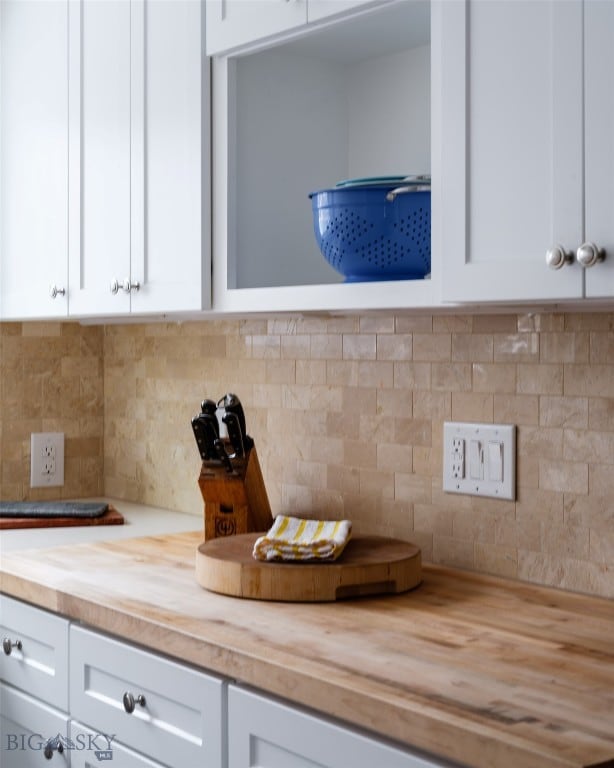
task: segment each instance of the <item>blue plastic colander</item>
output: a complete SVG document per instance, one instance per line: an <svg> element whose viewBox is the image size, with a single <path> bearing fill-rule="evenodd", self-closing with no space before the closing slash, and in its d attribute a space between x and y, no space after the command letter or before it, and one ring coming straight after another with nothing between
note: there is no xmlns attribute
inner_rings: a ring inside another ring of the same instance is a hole
<svg viewBox="0 0 614 768"><path fill-rule="evenodd" d="M309 195L311 199L316 240L325 260L344 277L346 282L424 278L431 270L431 232L430 178L426 177L412 177L406 180L401 177L391 177L389 181L367 179L341 182L337 187L314 192Z"/></svg>

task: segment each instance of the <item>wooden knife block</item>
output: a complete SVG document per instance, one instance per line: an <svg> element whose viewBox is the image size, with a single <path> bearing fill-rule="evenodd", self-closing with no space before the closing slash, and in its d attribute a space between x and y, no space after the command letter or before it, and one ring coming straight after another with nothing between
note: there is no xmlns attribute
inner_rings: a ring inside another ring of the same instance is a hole
<svg viewBox="0 0 614 768"><path fill-rule="evenodd" d="M255 447L252 447L242 459L233 459L234 473L229 473L224 466L216 463L203 462L198 482L204 502L204 529L205 541L215 538L245 533L267 531L273 522L270 506Z"/></svg>

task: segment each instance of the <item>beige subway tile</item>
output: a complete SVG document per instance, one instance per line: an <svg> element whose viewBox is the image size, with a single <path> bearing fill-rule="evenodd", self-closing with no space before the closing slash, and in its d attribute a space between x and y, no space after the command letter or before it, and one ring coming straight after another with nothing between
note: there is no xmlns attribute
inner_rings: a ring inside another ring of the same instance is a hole
<svg viewBox="0 0 614 768"><path fill-rule="evenodd" d="M372 442L368 442L361 440L356 440L346 439L344 442L344 464L353 467L364 468L372 467L376 466L377 456L376 444Z"/></svg>
<svg viewBox="0 0 614 768"><path fill-rule="evenodd" d="M322 489L326 487L326 469L327 465L318 461L309 461L298 459L296 462L296 467L295 482L299 485L307 486L311 489Z"/></svg>
<svg viewBox="0 0 614 768"><path fill-rule="evenodd" d="M404 418L411 418L413 411L413 399L411 391L405 389L379 388L376 393L377 413L381 415L391 416Z"/></svg>
<svg viewBox="0 0 614 768"><path fill-rule="evenodd" d="M392 362L376 361L358 361L358 383L360 387L368 387L379 388L384 387L389 388L393 386L394 380L394 366Z"/></svg>
<svg viewBox="0 0 614 768"><path fill-rule="evenodd" d="M359 316L349 315L347 316L331 316L326 319L326 332L330 334L358 334L360 330L360 320Z"/></svg>
<svg viewBox="0 0 614 768"><path fill-rule="evenodd" d="M309 514L320 519L333 519L335 520L344 518L344 509L343 496L340 492L329 489L319 490L321 489L315 489L312 494L312 510Z"/></svg>
<svg viewBox="0 0 614 768"><path fill-rule="evenodd" d="M359 436L361 440L376 442L401 442L393 439L393 432L395 421L392 416L383 416L372 413L361 413L360 418L360 427Z"/></svg>
<svg viewBox="0 0 614 768"><path fill-rule="evenodd" d="M589 550L590 560L596 563L604 563L614 567L614 530L611 528L589 529Z"/></svg>
<svg viewBox="0 0 614 768"><path fill-rule="evenodd" d="M41 322L33 321L31 322L23 323L21 327L21 333L23 337L42 338L47 339L51 337L60 337L62 334L62 324L58 322Z"/></svg>
<svg viewBox="0 0 614 768"><path fill-rule="evenodd" d="M472 366L473 388L474 392L482 392L502 394L503 393L516 393L516 372L517 368L515 364L474 362Z"/></svg>
<svg viewBox="0 0 614 768"><path fill-rule="evenodd" d="M377 338L375 334L348 334L343 334L342 343L342 349L343 359L348 360L374 360L376 357L376 340Z"/></svg>
<svg viewBox="0 0 614 768"><path fill-rule="evenodd" d="M518 320L517 315L495 314L490 315L488 314L480 315L473 316L472 332L477 334L510 333L514 333L519 330L517 326Z"/></svg>
<svg viewBox="0 0 614 768"><path fill-rule="evenodd" d="M519 395L495 394L493 402L494 408L494 422L512 423L523 425L538 425L539 421L539 400L538 396L521 394Z"/></svg>
<svg viewBox="0 0 614 768"><path fill-rule="evenodd" d="M413 359L416 361L423 361L427 362L436 361L451 361L451 349L452 337L450 333L415 333L413 336Z"/></svg>
<svg viewBox="0 0 614 768"><path fill-rule="evenodd" d="M299 359L308 359L311 355L311 337L308 335L282 335L280 338L280 353L282 358Z"/></svg>
<svg viewBox="0 0 614 768"><path fill-rule="evenodd" d="M451 359L454 361L483 362L492 362L493 358L493 338L492 334L461 333L452 333L452 355Z"/></svg>
<svg viewBox="0 0 614 768"><path fill-rule="evenodd" d="M265 365L266 375L266 383L274 384L275 383L283 384L284 383L291 384L295 383L296 377L296 362L293 360L276 360L266 360Z"/></svg>
<svg viewBox="0 0 614 768"><path fill-rule="evenodd" d="M527 315L518 315L517 331L522 333L539 332L549 332L563 331L565 328L565 315L553 313L542 314L528 313Z"/></svg>
<svg viewBox="0 0 614 768"><path fill-rule="evenodd" d="M450 420L452 411L451 400L451 393L446 392L421 391L417 390L413 392L413 414L415 418L428 419L439 421Z"/></svg>
<svg viewBox="0 0 614 768"><path fill-rule="evenodd" d="M611 463L591 464L589 470L589 486L591 495L599 496L614 495L614 469Z"/></svg>
<svg viewBox="0 0 614 768"><path fill-rule="evenodd" d="M431 482L430 478L406 472L397 472L395 475L395 499L411 502L415 504L422 503L427 503L431 501Z"/></svg>
<svg viewBox="0 0 614 768"><path fill-rule="evenodd" d="M395 334L395 317L392 315L366 315L359 318L359 327L360 333L391 334Z"/></svg>
<svg viewBox="0 0 614 768"><path fill-rule="evenodd" d="M546 394L557 395L563 395L563 366L555 364L519 364L517 367L517 392L520 394L531 394L542 395Z"/></svg>
<svg viewBox="0 0 614 768"><path fill-rule="evenodd" d="M295 376L297 384L314 386L317 385L324 385L327 381L327 373L326 362L323 360L297 360L295 364Z"/></svg>
<svg viewBox="0 0 614 768"><path fill-rule="evenodd" d="M614 332L607 332L590 332L590 362L600 364L614 364ZM587 360L581 362L589 362Z"/></svg>
<svg viewBox="0 0 614 768"><path fill-rule="evenodd" d="M325 420L327 432L325 433L350 440L358 440L360 428L360 413L356 412L346 412L341 413L329 412L325 414Z"/></svg>
<svg viewBox="0 0 614 768"><path fill-rule="evenodd" d="M539 426L549 427L588 428L589 406L588 398L543 395L539 397Z"/></svg>
<svg viewBox="0 0 614 768"><path fill-rule="evenodd" d="M361 418L365 415L376 415L377 409L377 402L376 389L372 389L359 387L355 388L351 387L344 387L342 390L342 407L345 414L358 414Z"/></svg>
<svg viewBox="0 0 614 768"><path fill-rule="evenodd" d="M516 548L497 546L476 542L474 550L475 564L476 569L483 572L506 578L516 578L518 569L518 556Z"/></svg>
<svg viewBox="0 0 614 768"><path fill-rule="evenodd" d="M552 461L545 459L539 459L539 488L546 490L568 492L581 494L582 493L588 494L589 485L588 482L589 478L588 465L584 463L567 461Z"/></svg>
<svg viewBox="0 0 614 768"><path fill-rule="evenodd" d="M433 563L433 533L422 532L414 529L405 539L409 541L420 548L421 552L421 558L423 563Z"/></svg>
<svg viewBox="0 0 614 768"><path fill-rule="evenodd" d="M431 446L432 427L430 420L422 419L410 419L396 418L394 421L393 434L395 443L406 445L414 445Z"/></svg>
<svg viewBox="0 0 614 768"><path fill-rule="evenodd" d="M435 533L433 536L433 562L444 565L458 568L473 569L474 565L474 542L464 540L460 541L452 537L444 536Z"/></svg>
<svg viewBox="0 0 614 768"><path fill-rule="evenodd" d="M517 363L526 362L538 362L539 358L539 334L535 333L518 333L514 334L495 334L493 340L493 353L495 362L513 362Z"/></svg>
<svg viewBox="0 0 614 768"><path fill-rule="evenodd" d="M394 362L394 386L398 388L406 388L412 390L421 390L423 391L431 389L431 363L424 363Z"/></svg>
<svg viewBox="0 0 614 768"><path fill-rule="evenodd" d="M377 469L393 473L396 472L411 472L413 468L412 457L412 450L411 446L394 443L378 442L376 449L377 451Z"/></svg>
<svg viewBox="0 0 614 768"><path fill-rule="evenodd" d="M492 423L494 410L493 401L493 395L486 393L464 392L452 392L452 419L455 421L475 421Z"/></svg>
<svg viewBox="0 0 614 768"><path fill-rule="evenodd" d="M323 334L312 334L310 337L310 354L313 359L341 360L343 355L342 338L340 335Z"/></svg>
<svg viewBox="0 0 614 768"><path fill-rule="evenodd" d="M328 465L326 472L326 489L347 493L351 492L355 493L359 493L360 476L360 470L356 467L351 467L344 464L337 465Z"/></svg>
<svg viewBox="0 0 614 768"><path fill-rule="evenodd" d="M495 544L496 519L492 514L486 513L481 513L475 509L458 510L454 513L452 530L454 538L461 540L479 541L485 543Z"/></svg>
<svg viewBox="0 0 614 768"><path fill-rule="evenodd" d="M408 314L406 315L397 315L395 318L395 331L398 333L418 333L416 332L426 333L431 332L433 327L433 318L429 315L420 315Z"/></svg>
<svg viewBox="0 0 614 768"><path fill-rule="evenodd" d="M593 563L577 559L547 554L520 551L518 575L521 579L532 582L574 591L601 595L607 598L614 598L614 567L609 564Z"/></svg>
<svg viewBox="0 0 614 768"><path fill-rule="evenodd" d="M570 494L565 494L564 501L564 516L565 522L571 525L582 526L592 529L614 529L614 496L609 494L600 496L591 490L590 496Z"/></svg>
<svg viewBox="0 0 614 768"><path fill-rule="evenodd" d="M472 380L472 371L470 363L432 363L432 388L436 390L467 391L471 390Z"/></svg>
<svg viewBox="0 0 614 768"><path fill-rule="evenodd" d="M588 462L614 465L614 432L606 432L566 429L564 433L564 458L570 461Z"/></svg>
<svg viewBox="0 0 614 768"><path fill-rule="evenodd" d="M578 331L601 331L605 332L614 330L614 313L589 312L583 313L577 313L571 312L565 315L565 330Z"/></svg>
<svg viewBox="0 0 614 768"><path fill-rule="evenodd" d="M614 365L601 365L595 364L591 365L565 364L564 369L564 394L581 396L614 398Z"/></svg>
<svg viewBox="0 0 614 768"><path fill-rule="evenodd" d="M249 318L244 320L240 320L239 327L239 333L243 335L256 335L260 336L267 335L268 331L268 323L266 319L258 318Z"/></svg>
<svg viewBox="0 0 614 768"><path fill-rule="evenodd" d="M541 538L543 552L556 556L569 557L584 559L588 559L589 551L589 529L581 527L568 525L558 525L550 523L546 525L542 525Z"/></svg>
<svg viewBox="0 0 614 768"><path fill-rule="evenodd" d="M540 361L543 363L587 363L589 359L589 337L588 333L578 332L560 332L556 333L542 333L540 336Z"/></svg>
<svg viewBox="0 0 614 768"><path fill-rule="evenodd" d="M588 399L588 427L592 429L597 429L614 431L614 398L604 398L592 397Z"/></svg>
<svg viewBox="0 0 614 768"><path fill-rule="evenodd" d="M524 517L519 520L505 519L497 520L495 527L495 545L507 548L541 551L541 526L539 520Z"/></svg>
<svg viewBox="0 0 614 768"><path fill-rule="evenodd" d="M410 334L397 334L393 335L385 334L378 334L376 344L376 356L378 360L387 360L394 361L411 360L413 352L413 336Z"/></svg>
<svg viewBox="0 0 614 768"><path fill-rule="evenodd" d="M453 522L454 513L448 508L422 503L416 503L413 505L414 515L414 530L418 531L446 536L452 536Z"/></svg>
<svg viewBox="0 0 614 768"><path fill-rule="evenodd" d="M563 429L525 426L520 426L517 430L517 453L522 456L533 457L536 461L542 458L554 460L564 458L564 433Z"/></svg>
<svg viewBox="0 0 614 768"><path fill-rule="evenodd" d="M472 330L474 317L470 315L441 314L433 317L433 333L445 332L470 333Z"/></svg>
<svg viewBox="0 0 614 768"><path fill-rule="evenodd" d="M252 354L254 358L260 359L281 357L281 338L277 335L252 335Z"/></svg>
<svg viewBox="0 0 614 768"><path fill-rule="evenodd" d="M252 402L255 407L266 408L268 407L277 408L281 407L282 401L282 386L276 383L266 384L254 384L252 391Z"/></svg>
<svg viewBox="0 0 614 768"><path fill-rule="evenodd" d="M327 383L334 385L352 387L356 387L359 381L358 374L358 362L345 360L327 360L326 365L326 377Z"/></svg>
<svg viewBox="0 0 614 768"><path fill-rule="evenodd" d="M413 472L419 475L431 476L435 475L440 476L442 472L442 466L441 451L436 451L433 447L416 445L411 447L411 460L409 467Z"/></svg>
<svg viewBox="0 0 614 768"><path fill-rule="evenodd" d="M371 496L379 496L392 499L394 498L394 490L395 486L394 477L394 472L377 469L367 468L361 468L359 471L359 493Z"/></svg>

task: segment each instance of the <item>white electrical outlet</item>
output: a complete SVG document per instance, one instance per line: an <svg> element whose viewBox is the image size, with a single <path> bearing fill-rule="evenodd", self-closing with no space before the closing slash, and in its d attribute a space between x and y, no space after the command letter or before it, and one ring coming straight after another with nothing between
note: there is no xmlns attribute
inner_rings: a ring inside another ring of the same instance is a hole
<svg viewBox="0 0 614 768"><path fill-rule="evenodd" d="M32 487L64 486L64 433L31 433L31 476L30 485Z"/></svg>
<svg viewBox="0 0 614 768"><path fill-rule="evenodd" d="M444 422L443 490L448 492L492 497L511 500L515 499L515 426L450 422Z"/></svg>

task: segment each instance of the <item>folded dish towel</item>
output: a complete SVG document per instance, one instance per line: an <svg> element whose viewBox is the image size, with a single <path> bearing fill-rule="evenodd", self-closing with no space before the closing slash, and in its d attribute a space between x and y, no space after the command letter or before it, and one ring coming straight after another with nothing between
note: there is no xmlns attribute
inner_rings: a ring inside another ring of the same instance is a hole
<svg viewBox="0 0 614 768"><path fill-rule="evenodd" d="M89 518L98 517L104 514L108 508L107 503L93 502L55 502L45 501L27 502L23 501L9 502L2 501L0 505L0 517L28 517L45 518L62 517Z"/></svg>
<svg viewBox="0 0 614 768"><path fill-rule="evenodd" d="M266 534L258 538L254 544L253 555L254 559L267 561L276 560L298 561L309 560L335 560L342 552L351 536L351 520L330 521L310 520L278 515L275 519L272 527Z"/></svg>

